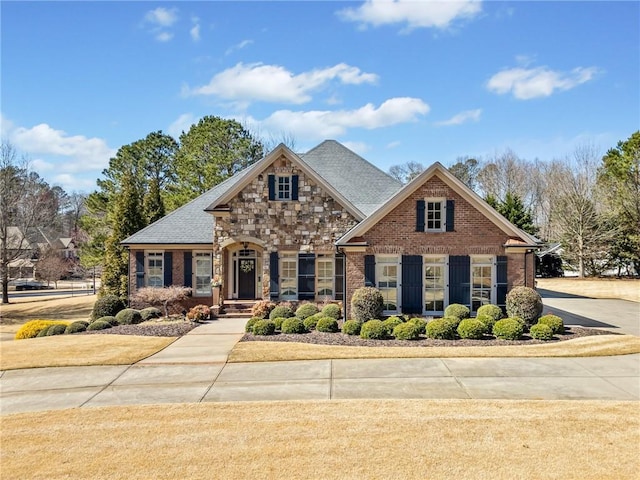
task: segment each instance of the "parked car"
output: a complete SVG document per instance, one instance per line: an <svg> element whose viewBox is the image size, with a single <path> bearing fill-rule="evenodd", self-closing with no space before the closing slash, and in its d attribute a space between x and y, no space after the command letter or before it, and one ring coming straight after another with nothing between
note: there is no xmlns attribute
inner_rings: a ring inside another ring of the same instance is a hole
<svg viewBox="0 0 640 480"><path fill-rule="evenodd" d="M44 282L38 281L34 279L26 279L16 279L9 282L9 286L14 286L16 291L33 290L49 289L53 288Z"/></svg>

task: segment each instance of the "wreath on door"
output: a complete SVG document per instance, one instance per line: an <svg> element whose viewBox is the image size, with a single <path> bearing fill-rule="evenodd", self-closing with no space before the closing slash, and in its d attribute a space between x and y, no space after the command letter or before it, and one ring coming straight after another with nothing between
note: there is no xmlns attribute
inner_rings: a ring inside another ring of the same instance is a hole
<svg viewBox="0 0 640 480"><path fill-rule="evenodd" d="M240 265L240 270L245 273L248 273L254 270L254 263L253 261L245 260L241 260Z"/></svg>

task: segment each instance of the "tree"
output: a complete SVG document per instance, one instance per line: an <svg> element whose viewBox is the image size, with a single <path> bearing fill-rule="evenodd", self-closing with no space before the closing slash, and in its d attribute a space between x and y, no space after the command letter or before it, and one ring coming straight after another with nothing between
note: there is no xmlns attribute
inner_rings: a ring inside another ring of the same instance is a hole
<svg viewBox="0 0 640 480"><path fill-rule="evenodd" d="M263 144L258 140L238 122L234 120L227 120L213 116L206 116L190 128L188 132L183 132L180 137L180 147L176 156L176 183L171 187L170 208L175 208L195 198L263 157L264 151Z"/></svg>
<svg viewBox="0 0 640 480"><path fill-rule="evenodd" d="M391 166L389 170L389 175L404 184L408 183L424 171L424 167L422 164L415 162L411 161L404 164Z"/></svg>
<svg viewBox="0 0 640 480"><path fill-rule="evenodd" d="M9 303L8 293L9 265L12 261L31 257L33 252L32 244L27 236L35 228L53 224L56 208L50 204L52 196L50 187L35 172L31 171L28 159L23 156L19 158L18 154L12 144L3 140L0 146L0 279L2 287L2 303Z"/></svg>
<svg viewBox="0 0 640 480"><path fill-rule="evenodd" d="M449 168L450 172L454 174L461 181L470 188L475 191L477 187L477 178L480 171L480 164L476 159L468 157L459 157L456 163Z"/></svg>
<svg viewBox="0 0 640 480"><path fill-rule="evenodd" d="M132 300L134 304L142 306L156 306L160 305L163 307L165 317L169 317L169 308L186 299L191 294L191 289L189 288L177 286L168 286L170 287L159 288L147 287L137 290Z"/></svg>
<svg viewBox="0 0 640 480"><path fill-rule="evenodd" d="M498 202L495 197L491 197L488 202L503 216L513 224L524 231L532 235L536 234L537 230L533 222L533 218L529 209L527 209L519 196L511 192L507 192L504 201Z"/></svg>
<svg viewBox="0 0 640 480"><path fill-rule="evenodd" d="M73 266L67 259L62 258L58 252L51 248L47 248L38 260L36 274L38 278L47 282L48 283L55 282L57 288L57 281L68 275Z"/></svg>

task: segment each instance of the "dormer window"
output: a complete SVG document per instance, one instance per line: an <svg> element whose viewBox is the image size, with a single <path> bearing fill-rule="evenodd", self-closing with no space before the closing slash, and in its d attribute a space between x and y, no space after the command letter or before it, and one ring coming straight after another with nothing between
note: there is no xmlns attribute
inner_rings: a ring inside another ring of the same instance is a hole
<svg viewBox="0 0 640 480"><path fill-rule="evenodd" d="M291 176L277 176L276 178L277 192L276 196L277 200L291 200Z"/></svg>

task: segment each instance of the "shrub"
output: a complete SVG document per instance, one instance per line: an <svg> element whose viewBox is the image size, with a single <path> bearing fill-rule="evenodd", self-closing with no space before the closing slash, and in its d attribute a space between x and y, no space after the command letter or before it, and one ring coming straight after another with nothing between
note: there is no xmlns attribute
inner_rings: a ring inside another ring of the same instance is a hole
<svg viewBox="0 0 640 480"><path fill-rule="evenodd" d="M35 336L38 337L43 337L47 336L48 328L49 330L50 326L48 327L43 329Z"/></svg>
<svg viewBox="0 0 640 480"><path fill-rule="evenodd" d="M503 317L503 313L501 308L495 305L491 304L487 304L479 307L477 311L477 317L483 316L487 316L493 319L492 325Z"/></svg>
<svg viewBox="0 0 640 480"><path fill-rule="evenodd" d="M88 323L83 321L77 321L70 324L66 327L65 334L72 334L82 332L86 330L88 326Z"/></svg>
<svg viewBox="0 0 640 480"><path fill-rule="evenodd" d="M552 327L546 324L541 323L537 323L530 327L530 334L532 338L540 340L545 340L545 341L553 339L554 331L553 333Z"/></svg>
<svg viewBox="0 0 640 480"><path fill-rule="evenodd" d="M427 337L434 339L446 339L451 340L455 338L455 329L458 327L451 321L447 320L447 318L433 320L427 323L425 331Z"/></svg>
<svg viewBox="0 0 640 480"><path fill-rule="evenodd" d="M453 330L456 330L461 321L461 319L457 317L453 316L446 316L441 319L443 320L450 324Z"/></svg>
<svg viewBox="0 0 640 480"><path fill-rule="evenodd" d="M112 328L112 325L109 323L101 320L97 320L93 322L87 327L87 331L103 330L105 329Z"/></svg>
<svg viewBox="0 0 640 480"><path fill-rule="evenodd" d="M122 310L116 314L115 318L119 325L131 325L141 323L142 319L140 312L135 309L127 308Z"/></svg>
<svg viewBox="0 0 640 480"><path fill-rule="evenodd" d="M272 320L281 317L285 318L289 318L295 316L291 308L287 306L281 305L277 305L279 306L274 307L269 314L269 319Z"/></svg>
<svg viewBox="0 0 640 480"><path fill-rule="evenodd" d="M392 316L383 321L383 324L387 330L387 336L391 336L396 326L401 325L399 324L405 323L398 317L396 316Z"/></svg>
<svg viewBox="0 0 640 480"><path fill-rule="evenodd" d="M64 321L42 320L31 320L22 325L17 331L14 338L17 340L37 337L41 331L46 331L51 326L57 324L62 324L66 326L69 322Z"/></svg>
<svg viewBox="0 0 640 480"><path fill-rule="evenodd" d="M387 330L382 321L380 320L374 319L364 322L361 326L360 337L366 339L385 339L387 336Z"/></svg>
<svg viewBox="0 0 640 480"><path fill-rule="evenodd" d="M339 331L338 323L337 320L331 317L323 317L318 320L316 326L316 330L320 332L330 333L334 333Z"/></svg>
<svg viewBox="0 0 640 480"><path fill-rule="evenodd" d="M479 339L483 338L484 334L487 330L486 325L482 322L476 319L465 319L460 322L457 328L457 332L460 338L467 339Z"/></svg>
<svg viewBox="0 0 640 480"><path fill-rule="evenodd" d="M56 324L51 326L47 329L46 337L47 336L61 335L65 333L67 326L62 324Z"/></svg>
<svg viewBox="0 0 640 480"><path fill-rule="evenodd" d="M314 304L310 303L306 303L301 305L297 308L295 312L295 316L300 319L303 320L310 316L317 314L319 311L318 307Z"/></svg>
<svg viewBox="0 0 640 480"><path fill-rule="evenodd" d="M333 318L337 320L341 318L342 314L342 310L340 306L336 304L327 304L322 308L321 312L324 317L329 317Z"/></svg>
<svg viewBox="0 0 640 480"><path fill-rule="evenodd" d="M470 317L470 311L468 307L464 305L460 304L451 304L447 306L444 312L444 317L456 317L459 321Z"/></svg>
<svg viewBox="0 0 640 480"><path fill-rule="evenodd" d="M351 312L355 320L362 322L365 322L371 319L376 319L380 317L383 311L384 299L380 291L372 287L362 287L357 289L356 289L352 296L351 303Z"/></svg>
<svg viewBox="0 0 640 480"><path fill-rule="evenodd" d="M361 322L354 320L348 320L346 321L345 321L342 327L342 333L349 335L359 335L361 330L361 326L362 326Z"/></svg>
<svg viewBox="0 0 640 480"><path fill-rule="evenodd" d="M524 332L523 322L516 318L505 318L507 319L502 319L496 322L494 326L492 331L495 336L500 339L511 340L516 340L522 337L522 335Z"/></svg>
<svg viewBox="0 0 640 480"><path fill-rule="evenodd" d="M115 316L117 313L125 308L125 304L117 295L107 294L97 299L93 307L91 317L93 320L106 316Z"/></svg>
<svg viewBox="0 0 640 480"><path fill-rule="evenodd" d="M136 291L135 295L131 299L136 305L141 304L151 306L162 305L165 317L169 317L169 309L171 308L175 311L183 311L182 302L192 295L192 288L174 285L162 288L148 287L142 288Z"/></svg>
<svg viewBox="0 0 640 480"><path fill-rule="evenodd" d="M275 307L275 303L268 301L259 301L252 307L252 316L262 319L268 317L271 311Z"/></svg>
<svg viewBox="0 0 640 480"><path fill-rule="evenodd" d="M253 334L258 335L264 336L273 335L275 331L275 325L273 321L264 319L261 319L254 323L253 330Z"/></svg>
<svg viewBox="0 0 640 480"><path fill-rule="evenodd" d="M140 311L141 316L143 322L146 321L153 319L161 318L162 314L161 310L155 307L148 307L141 310Z"/></svg>
<svg viewBox="0 0 640 480"><path fill-rule="evenodd" d="M564 326L562 318L552 314L548 314L539 318L538 323L549 326L554 334L564 334Z"/></svg>
<svg viewBox="0 0 640 480"><path fill-rule="evenodd" d="M284 319L281 325L281 330L283 334L302 334L308 332L303 322L300 318L294 317Z"/></svg>
<svg viewBox="0 0 640 480"><path fill-rule="evenodd" d="M258 317L253 317L249 319L245 325L245 332L250 333L254 332L253 331L253 327L258 320L262 320L262 318Z"/></svg>
<svg viewBox="0 0 640 480"><path fill-rule="evenodd" d="M303 322L304 322L305 327L310 331L315 329L318 322L322 317L323 316L319 313L306 318Z"/></svg>
<svg viewBox="0 0 640 480"><path fill-rule="evenodd" d="M406 323L412 323L419 327L419 334L425 334L426 329L427 321L421 318L412 318Z"/></svg>
<svg viewBox="0 0 640 480"><path fill-rule="evenodd" d="M211 311L209 306L202 304L200 304L195 306L190 309L186 316L189 320L197 322L210 319Z"/></svg>
<svg viewBox="0 0 640 480"><path fill-rule="evenodd" d="M115 326L119 325L119 324L115 316L105 316L99 318L93 322L89 322L92 323L94 323L96 321L101 321L109 323L111 326Z"/></svg>
<svg viewBox="0 0 640 480"><path fill-rule="evenodd" d="M484 324L487 332L491 332L494 325L497 320L492 316L491 315L483 314L478 314L476 318L476 319Z"/></svg>
<svg viewBox="0 0 640 480"><path fill-rule="evenodd" d="M419 338L420 332L420 327L417 323L411 322L407 322L398 324L394 329L392 333L395 338L399 340L415 340Z"/></svg>
<svg viewBox="0 0 640 480"><path fill-rule="evenodd" d="M271 320L274 323L276 330L281 330L283 322L288 319L284 317L279 317ZM295 317L287 317L290 318L297 318Z"/></svg>
<svg viewBox="0 0 640 480"><path fill-rule="evenodd" d="M506 298L506 308L508 317L519 317L523 319L527 325L531 325L535 323L542 313L543 305L540 295L532 288L522 286L518 286L509 291Z"/></svg>

